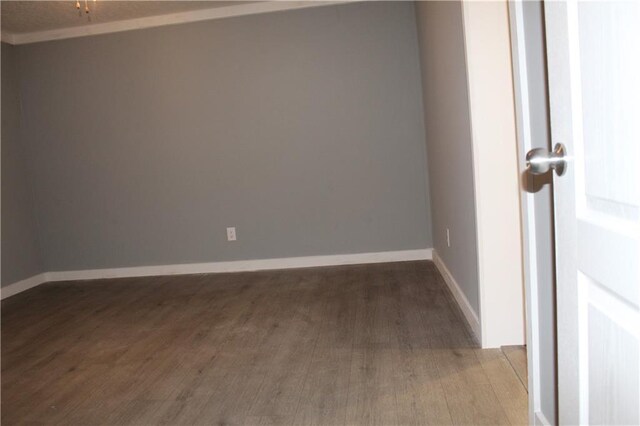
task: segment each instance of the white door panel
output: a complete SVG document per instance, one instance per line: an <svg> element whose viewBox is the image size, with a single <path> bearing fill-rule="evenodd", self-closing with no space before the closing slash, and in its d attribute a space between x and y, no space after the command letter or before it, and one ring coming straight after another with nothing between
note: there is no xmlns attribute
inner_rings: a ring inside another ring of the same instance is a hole
<svg viewBox="0 0 640 426"><path fill-rule="evenodd" d="M545 6L552 140L566 144L570 163L566 175L554 178L557 271L559 416L561 424L640 424L640 96L640 2L578 2L547 2Z"/></svg>

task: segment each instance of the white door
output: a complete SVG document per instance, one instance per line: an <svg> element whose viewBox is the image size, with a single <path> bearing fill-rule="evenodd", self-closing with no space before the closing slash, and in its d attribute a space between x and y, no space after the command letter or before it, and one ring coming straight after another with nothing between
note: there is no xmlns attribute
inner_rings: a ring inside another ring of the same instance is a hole
<svg viewBox="0 0 640 426"><path fill-rule="evenodd" d="M557 282L559 420L561 424L640 424L640 106L640 1L569 2L546 2L545 8L552 139L554 144L563 142L568 154L568 166L564 176L554 176Z"/></svg>

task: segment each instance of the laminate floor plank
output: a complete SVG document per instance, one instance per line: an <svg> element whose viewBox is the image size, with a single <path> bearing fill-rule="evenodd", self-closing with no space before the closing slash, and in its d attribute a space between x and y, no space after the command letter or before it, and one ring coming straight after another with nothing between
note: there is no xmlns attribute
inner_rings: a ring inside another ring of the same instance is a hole
<svg viewBox="0 0 640 426"><path fill-rule="evenodd" d="M510 364L515 371L526 390L528 387L528 380L527 357L526 346L520 345L514 345L512 346L502 346L502 351L508 360Z"/></svg>
<svg viewBox="0 0 640 426"><path fill-rule="evenodd" d="M321 315L321 322L311 361L308 367L293 423L297 425L343 425L346 420L354 335L354 328L357 306L358 282L349 271L328 271L326 279L328 286L322 290L327 293Z"/></svg>
<svg viewBox="0 0 640 426"><path fill-rule="evenodd" d="M476 355L488 377L495 394L499 401L511 424L518 425L524 425L528 423L528 415L527 411L528 397L527 391L517 376L513 374L513 370L508 360L500 349L487 349L485 350L476 350Z"/></svg>
<svg viewBox="0 0 640 426"><path fill-rule="evenodd" d="M67 425L399 425L518 424L527 419L526 391L512 366L523 364L522 353L480 350L439 273L430 261L409 262L218 274L204 274L48 283L2 301L2 418L2 425Z"/></svg>
<svg viewBox="0 0 640 426"><path fill-rule="evenodd" d="M399 349L384 349L376 348L375 350L369 349L354 349L352 357L347 408L346 424L351 425L359 424L392 425L398 424L396 397L396 385L398 380L396 367L399 359Z"/></svg>
<svg viewBox="0 0 640 426"><path fill-rule="evenodd" d="M454 424L471 424L500 425L511 424L492 386L491 381L477 357L474 349L464 347L453 349L438 349L434 351L435 361L438 367L440 383L443 387L451 417Z"/></svg>

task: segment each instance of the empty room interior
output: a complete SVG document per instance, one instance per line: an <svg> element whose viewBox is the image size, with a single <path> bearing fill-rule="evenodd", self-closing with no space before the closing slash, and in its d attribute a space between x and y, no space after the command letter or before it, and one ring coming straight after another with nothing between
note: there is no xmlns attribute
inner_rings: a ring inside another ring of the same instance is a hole
<svg viewBox="0 0 640 426"><path fill-rule="evenodd" d="M381 424L525 424L529 422L523 257L514 84L508 2L303 2L93 1L2 1L2 153L2 306L2 424L213 424L336 425ZM553 352L540 374L548 379L542 410L555 423ZM539 2L526 8L530 43L542 40ZM553 311L546 319L553 348Z"/></svg>

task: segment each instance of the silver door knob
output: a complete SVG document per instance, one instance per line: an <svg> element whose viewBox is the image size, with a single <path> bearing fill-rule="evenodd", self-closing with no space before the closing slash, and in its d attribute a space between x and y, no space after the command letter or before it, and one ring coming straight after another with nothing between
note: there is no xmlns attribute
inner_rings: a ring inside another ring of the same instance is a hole
<svg viewBox="0 0 640 426"><path fill-rule="evenodd" d="M536 148L529 151L526 156L526 164L528 172L535 175L545 174L551 169L555 170L555 171L558 176L562 176L566 170L567 165L566 158L566 150L564 144L558 143L555 147L553 152L550 153L542 148Z"/></svg>

